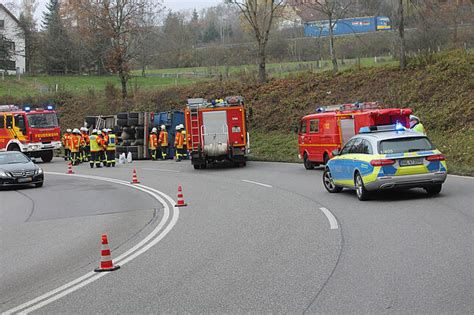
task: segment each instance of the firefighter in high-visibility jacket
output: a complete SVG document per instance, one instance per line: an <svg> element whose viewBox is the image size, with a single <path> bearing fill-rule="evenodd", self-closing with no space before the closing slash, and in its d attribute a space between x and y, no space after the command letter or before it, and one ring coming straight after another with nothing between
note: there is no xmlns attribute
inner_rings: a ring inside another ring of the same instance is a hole
<svg viewBox="0 0 474 315"><path fill-rule="evenodd" d="M182 158L186 159L188 158L187 143L187 134L183 124L181 124L180 127L181 127L181 131L183 138L183 145Z"/></svg>
<svg viewBox="0 0 474 315"><path fill-rule="evenodd" d="M82 154L82 162L84 162L89 161L90 157L90 141L88 131L88 129L84 127L82 127L81 130L81 134L83 139Z"/></svg>
<svg viewBox="0 0 474 315"><path fill-rule="evenodd" d="M93 168L95 163L97 168L101 168L101 162L102 142L102 138L100 138L98 134L98 130L94 129L90 137L90 147L91 157L89 161L91 169L92 168Z"/></svg>
<svg viewBox="0 0 474 315"><path fill-rule="evenodd" d="M184 147L183 135L181 132L181 127L179 124L176 128L175 143L174 142L175 147L175 151L176 161L179 162L181 161L183 154L183 145Z"/></svg>
<svg viewBox="0 0 474 315"><path fill-rule="evenodd" d="M159 150L161 153L161 157L164 161L167 158L169 141L168 132L166 131L166 127L165 125L161 125L161 130L159 136L158 143L159 141Z"/></svg>
<svg viewBox="0 0 474 315"><path fill-rule="evenodd" d="M72 130L71 129L67 129L65 133L63 135L61 141L64 148L64 159L65 161L69 160L71 155L70 152L70 139L72 134Z"/></svg>
<svg viewBox="0 0 474 315"><path fill-rule="evenodd" d="M103 164L103 166L107 166L107 156L106 151L108 140L108 129L104 128L101 132L99 130L99 136L101 136L102 140L102 149L101 160Z"/></svg>
<svg viewBox="0 0 474 315"><path fill-rule="evenodd" d="M107 167L115 167L116 161L115 162L116 148L116 135L111 131L113 130L109 129L107 131L106 155L107 159Z"/></svg>
<svg viewBox="0 0 474 315"><path fill-rule="evenodd" d="M157 159L158 143L158 141L157 128L154 127L151 132L149 136L149 153L152 159L155 160Z"/></svg>
<svg viewBox="0 0 474 315"><path fill-rule="evenodd" d="M72 134L70 136L69 146L71 154L71 161L73 165L78 165L79 163L80 149L82 138L79 129L74 129Z"/></svg>

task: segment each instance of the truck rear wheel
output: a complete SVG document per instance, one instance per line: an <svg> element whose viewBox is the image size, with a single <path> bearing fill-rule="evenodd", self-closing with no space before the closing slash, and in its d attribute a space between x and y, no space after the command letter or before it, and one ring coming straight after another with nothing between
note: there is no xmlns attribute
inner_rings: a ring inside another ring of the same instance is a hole
<svg viewBox="0 0 474 315"><path fill-rule="evenodd" d="M197 169L195 170L200 169L201 169L201 165L199 164L194 164L193 167L194 165L194 169Z"/></svg>
<svg viewBox="0 0 474 315"><path fill-rule="evenodd" d="M326 153L324 153L323 162L324 165L328 165L327 164L330 159L328 154Z"/></svg>
<svg viewBox="0 0 474 315"><path fill-rule="evenodd" d="M54 155L53 150L49 150L41 153L41 158L44 163L48 163L52 161Z"/></svg>
<svg viewBox="0 0 474 315"><path fill-rule="evenodd" d="M307 170L311 170L314 169L314 165L313 162L309 161L307 154L305 152L304 157L304 165Z"/></svg>

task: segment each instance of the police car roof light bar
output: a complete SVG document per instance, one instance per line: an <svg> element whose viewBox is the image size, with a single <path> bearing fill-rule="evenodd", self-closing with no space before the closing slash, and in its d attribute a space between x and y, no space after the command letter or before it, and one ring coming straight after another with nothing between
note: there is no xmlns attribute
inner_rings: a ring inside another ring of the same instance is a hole
<svg viewBox="0 0 474 315"><path fill-rule="evenodd" d="M397 124L385 125L362 127L359 129L359 133L372 133L379 132L398 131L405 131L406 129L402 124L398 123Z"/></svg>

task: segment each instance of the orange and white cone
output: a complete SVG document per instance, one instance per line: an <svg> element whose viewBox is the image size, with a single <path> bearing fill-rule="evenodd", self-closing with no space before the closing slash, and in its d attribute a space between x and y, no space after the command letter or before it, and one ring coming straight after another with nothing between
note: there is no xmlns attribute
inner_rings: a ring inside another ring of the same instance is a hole
<svg viewBox="0 0 474 315"><path fill-rule="evenodd" d="M69 160L68 165L67 174L74 174L72 167L72 164Z"/></svg>
<svg viewBox="0 0 474 315"><path fill-rule="evenodd" d="M137 177L136 169L134 167L133 172L131 184L139 184L140 182Z"/></svg>
<svg viewBox="0 0 474 315"><path fill-rule="evenodd" d="M118 265L114 265L112 260L110 251L108 243L107 235L103 234L101 239L102 239L101 257L100 266L93 271L98 272L102 272L113 271L118 269L121 267Z"/></svg>
<svg viewBox="0 0 474 315"><path fill-rule="evenodd" d="M182 187L180 184L178 187L178 191L177 198L178 196L177 204L174 206L178 207L182 207L187 206L187 205L184 200L182 189Z"/></svg>

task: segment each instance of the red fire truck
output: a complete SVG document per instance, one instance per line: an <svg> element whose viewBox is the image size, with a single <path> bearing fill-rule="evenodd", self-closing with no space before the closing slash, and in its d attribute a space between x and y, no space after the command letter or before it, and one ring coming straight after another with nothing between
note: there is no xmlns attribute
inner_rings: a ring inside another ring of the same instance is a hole
<svg viewBox="0 0 474 315"><path fill-rule="evenodd" d="M57 116L52 105L48 105L41 108L33 109L27 105L22 109L13 105L0 105L0 151L20 151L32 157L40 158L45 162L50 162L53 157L54 150L61 148L60 133L60 129Z"/></svg>
<svg viewBox="0 0 474 315"><path fill-rule="evenodd" d="M301 120L298 133L299 153L299 158L304 160L305 169L311 169L320 164L325 164L332 156L332 151L336 149L340 149L345 142L360 131L361 127L392 124L399 123L408 128L409 126L409 117L412 112L412 109L388 108L383 108L378 102L370 102L366 103L360 103L337 105L317 108L317 113L305 116Z"/></svg>
<svg viewBox="0 0 474 315"><path fill-rule="evenodd" d="M239 96L228 97L224 100L216 100L209 103L203 99L189 99L187 107L185 111L185 119L187 134L187 147L191 157L191 161L195 169L207 168L207 164L219 161L229 161L237 166L245 166L248 152L249 138L246 128L246 115L243 98Z"/></svg>

